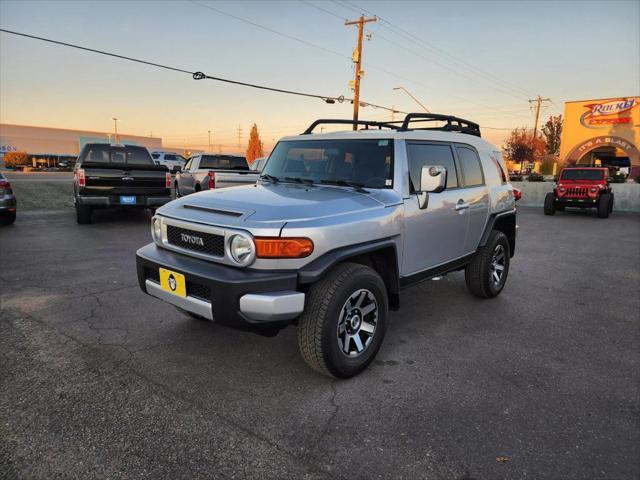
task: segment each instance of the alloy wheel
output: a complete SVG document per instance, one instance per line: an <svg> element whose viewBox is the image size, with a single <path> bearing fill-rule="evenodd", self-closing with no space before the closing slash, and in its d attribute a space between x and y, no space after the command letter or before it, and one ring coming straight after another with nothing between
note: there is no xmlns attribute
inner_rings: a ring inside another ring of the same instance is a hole
<svg viewBox="0 0 640 480"><path fill-rule="evenodd" d="M374 294L370 291L366 289L359 289L351 294L343 306L340 312L340 316L337 327L337 341L341 352L345 355L351 357L357 357L364 353L371 343L375 333L378 319L378 303Z"/></svg>

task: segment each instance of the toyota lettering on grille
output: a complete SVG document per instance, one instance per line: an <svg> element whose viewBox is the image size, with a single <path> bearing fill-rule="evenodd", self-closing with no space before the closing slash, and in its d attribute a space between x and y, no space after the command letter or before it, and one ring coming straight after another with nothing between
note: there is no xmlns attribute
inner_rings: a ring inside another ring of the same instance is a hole
<svg viewBox="0 0 640 480"><path fill-rule="evenodd" d="M190 243L191 244L200 246L204 246L204 243L202 238L195 235L191 235L183 233L180 233L181 240L186 243Z"/></svg>

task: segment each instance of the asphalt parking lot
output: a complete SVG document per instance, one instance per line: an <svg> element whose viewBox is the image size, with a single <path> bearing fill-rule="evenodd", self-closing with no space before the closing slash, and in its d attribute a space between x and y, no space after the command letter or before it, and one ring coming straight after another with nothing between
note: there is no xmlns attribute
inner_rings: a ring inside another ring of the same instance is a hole
<svg viewBox="0 0 640 480"><path fill-rule="evenodd" d="M330 380L308 369L298 355L295 326L270 339L187 318L168 305L142 294L136 283L134 250L150 241L148 215L99 212L93 225L77 226L73 212L20 214L15 226L0 229L0 478L139 478L168 479L188 478L513 479L627 479L640 477L640 294L640 215L615 214L608 220L597 219L593 212L571 212L545 218L541 209L520 209L518 246L505 292L494 300L479 300L468 295L461 272L404 291L401 311L393 313L386 340L375 363L361 375L349 380Z"/></svg>

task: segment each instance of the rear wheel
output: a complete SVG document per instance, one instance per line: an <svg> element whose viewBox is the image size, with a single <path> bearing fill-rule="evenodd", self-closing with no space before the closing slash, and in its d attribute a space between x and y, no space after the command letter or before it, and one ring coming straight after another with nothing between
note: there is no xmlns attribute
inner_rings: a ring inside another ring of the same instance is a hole
<svg viewBox="0 0 640 480"><path fill-rule="evenodd" d="M507 238L505 234L497 230L493 230L490 235L486 245L478 250L471 263L466 267L465 274L465 278L468 289L474 295L481 298L492 298L498 295L503 289L507 279L510 263L510 246Z"/></svg>
<svg viewBox="0 0 640 480"><path fill-rule="evenodd" d="M298 343L302 357L309 366L320 373L341 378L351 377L365 369L375 357L382 343L385 334L388 311L388 301L386 288L380 276L372 269L363 265L351 263L343 263L330 270L323 279L312 286L307 294L304 311L298 324Z"/></svg>
<svg viewBox="0 0 640 480"><path fill-rule="evenodd" d="M90 206L82 205L76 205L77 223L80 224L90 224L92 221L91 217L92 215L92 210Z"/></svg>
<svg viewBox="0 0 640 480"><path fill-rule="evenodd" d="M545 196L544 205L544 214L547 215L554 215L556 210L555 205L555 196L554 194L550 192Z"/></svg>
<svg viewBox="0 0 640 480"><path fill-rule="evenodd" d="M180 198L181 196L179 189L178 182L176 181L174 185L174 189L175 195L176 198Z"/></svg>
<svg viewBox="0 0 640 480"><path fill-rule="evenodd" d="M0 224L9 225L14 223L16 219L16 212L10 212L5 215L0 215Z"/></svg>
<svg viewBox="0 0 640 480"><path fill-rule="evenodd" d="M597 208L598 218L607 218L612 210L613 196L609 193L602 193L598 200Z"/></svg>

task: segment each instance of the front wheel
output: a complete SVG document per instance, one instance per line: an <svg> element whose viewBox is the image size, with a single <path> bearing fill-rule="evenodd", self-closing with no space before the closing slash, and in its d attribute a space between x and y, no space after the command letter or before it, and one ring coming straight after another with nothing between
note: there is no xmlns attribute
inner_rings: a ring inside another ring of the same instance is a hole
<svg viewBox="0 0 640 480"><path fill-rule="evenodd" d="M340 378L352 377L366 368L375 357L382 343L385 333L388 314L388 299L384 282L374 270L366 266L352 263L344 263L335 267L326 274L324 278L312 286L307 294L305 310L300 319L298 327L298 343L302 357L311 368L323 374Z"/></svg>
<svg viewBox="0 0 640 480"><path fill-rule="evenodd" d="M550 192L545 196L544 205L544 214L547 215L554 215L556 210L555 203L555 196L554 194Z"/></svg>
<svg viewBox="0 0 640 480"><path fill-rule="evenodd" d="M599 198L597 206L597 213L599 218L608 218L612 210L613 196L609 193L602 193Z"/></svg>
<svg viewBox="0 0 640 480"><path fill-rule="evenodd" d="M481 298L492 298L497 296L501 292L505 285L509 271L510 261L510 246L507 238L505 234L493 229L485 246L479 248L472 261L465 269L465 278L468 289L474 295Z"/></svg>

